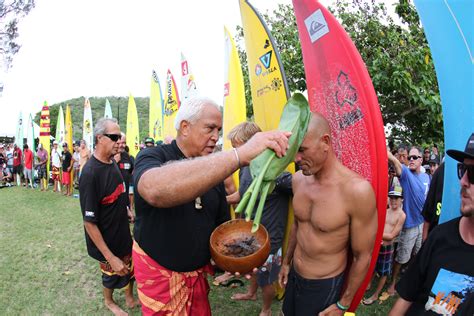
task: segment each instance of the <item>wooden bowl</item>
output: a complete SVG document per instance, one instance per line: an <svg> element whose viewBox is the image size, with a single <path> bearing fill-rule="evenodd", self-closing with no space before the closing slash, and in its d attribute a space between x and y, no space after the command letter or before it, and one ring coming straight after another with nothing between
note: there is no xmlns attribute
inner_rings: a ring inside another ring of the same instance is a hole
<svg viewBox="0 0 474 316"><path fill-rule="evenodd" d="M216 228L211 235L210 240L210 250L212 258L218 267L225 271L233 273L238 272L242 274L248 273L264 264L270 253L270 238L267 231L262 224L256 233L251 233L252 221L247 222L243 219L235 219L225 222ZM252 254L240 257L232 256L227 254L229 249L228 245L236 241L251 237L255 237L256 250Z"/></svg>

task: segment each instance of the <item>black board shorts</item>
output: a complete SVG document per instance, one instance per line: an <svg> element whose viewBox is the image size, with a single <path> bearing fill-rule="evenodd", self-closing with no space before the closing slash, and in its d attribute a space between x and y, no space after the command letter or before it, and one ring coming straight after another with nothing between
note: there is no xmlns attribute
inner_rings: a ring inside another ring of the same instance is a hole
<svg viewBox="0 0 474 316"><path fill-rule="evenodd" d="M296 316L316 315L331 305L336 303L340 297L344 279L344 274L342 273L339 275L332 278L322 279L306 279L302 277L291 267L288 277L288 282L286 286L284 300L282 310L284 316L289 316L298 315Z"/></svg>

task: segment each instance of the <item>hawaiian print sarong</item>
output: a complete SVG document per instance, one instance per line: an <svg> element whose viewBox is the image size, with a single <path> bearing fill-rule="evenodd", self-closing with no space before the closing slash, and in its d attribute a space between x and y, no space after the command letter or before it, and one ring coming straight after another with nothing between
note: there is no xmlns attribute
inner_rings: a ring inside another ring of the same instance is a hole
<svg viewBox="0 0 474 316"><path fill-rule="evenodd" d="M209 265L194 271L188 272L177 272L167 269L156 262L143 251L136 242L134 242L132 254L135 267L135 277L137 284L137 290L139 299L142 305L142 315L197 315L202 316L211 315L210 305L208 300L209 286L206 278L208 273L213 274L212 267Z"/></svg>

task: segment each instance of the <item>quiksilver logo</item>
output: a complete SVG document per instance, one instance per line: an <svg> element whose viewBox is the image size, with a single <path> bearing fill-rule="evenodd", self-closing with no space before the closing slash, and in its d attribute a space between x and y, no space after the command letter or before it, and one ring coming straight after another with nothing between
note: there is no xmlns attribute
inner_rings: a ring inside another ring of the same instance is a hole
<svg viewBox="0 0 474 316"><path fill-rule="evenodd" d="M319 8L309 16L306 18L304 22L306 27L312 43L316 42L317 40L326 34L330 32L329 31L328 25L322 12Z"/></svg>

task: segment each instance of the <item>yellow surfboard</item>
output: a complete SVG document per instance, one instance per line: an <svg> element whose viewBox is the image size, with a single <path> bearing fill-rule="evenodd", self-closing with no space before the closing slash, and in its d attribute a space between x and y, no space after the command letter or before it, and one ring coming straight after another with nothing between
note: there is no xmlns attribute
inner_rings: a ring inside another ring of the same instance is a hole
<svg viewBox="0 0 474 316"><path fill-rule="evenodd" d="M140 150L139 130L138 117L136 106L133 96L130 93L129 97L127 114L126 137L126 143L129 148L129 154L135 158Z"/></svg>
<svg viewBox="0 0 474 316"><path fill-rule="evenodd" d="M164 107L164 135L165 139L168 137L176 138L176 130L174 126L174 121L180 104L178 92L174 78L170 70L167 71L166 96Z"/></svg>
<svg viewBox="0 0 474 316"><path fill-rule="evenodd" d="M40 142L45 150L46 150L48 154L47 157L47 164L46 162L47 170L47 179L43 180L46 181L45 185L46 189L48 184L49 178L49 164L51 148L50 137L50 116L49 107L46 101L44 101L44 104L41 111L40 124Z"/></svg>
<svg viewBox="0 0 474 316"><path fill-rule="evenodd" d="M231 143L227 136L231 129L242 122L246 121L246 106L244 82L241 64L237 50L233 39L227 28L224 27L225 35L225 39L224 90L223 119L223 149L226 150L232 148ZM236 188L238 188L239 182L238 172L234 172L233 177ZM235 214L233 209L231 209L231 217L235 219Z"/></svg>
<svg viewBox="0 0 474 316"><path fill-rule="evenodd" d="M68 103L66 107L65 124L65 131L64 136L65 140L63 140L67 143L69 151L71 151L70 152L72 156L74 152L73 143L73 136L72 123L71 110L69 105ZM71 174L71 183L74 183L74 171L72 167Z"/></svg>
<svg viewBox="0 0 474 316"><path fill-rule="evenodd" d="M156 141L164 141L163 132L163 100L162 95L161 88L158 77L154 69L152 72L151 85L150 97L149 106L149 137L151 137Z"/></svg>
<svg viewBox="0 0 474 316"><path fill-rule="evenodd" d="M247 0L239 0L243 28L247 55L248 68L255 121L263 131L277 129L283 109L289 97L288 87L283 67L281 63L279 53L275 44L274 40L263 19ZM290 201L287 223L283 245L283 255L286 254L290 229L293 223L293 209ZM277 295L280 300L283 296L284 290L277 287ZM288 171L294 173L294 163L288 167Z"/></svg>

